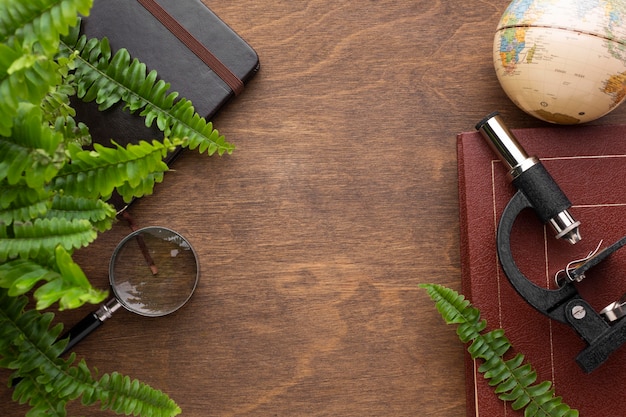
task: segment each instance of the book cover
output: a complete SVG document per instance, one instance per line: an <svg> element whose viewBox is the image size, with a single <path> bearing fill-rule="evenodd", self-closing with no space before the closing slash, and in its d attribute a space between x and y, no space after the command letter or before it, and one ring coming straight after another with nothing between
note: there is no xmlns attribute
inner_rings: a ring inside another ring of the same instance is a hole
<svg viewBox="0 0 626 417"><path fill-rule="evenodd" d="M558 396L583 416L620 416L626 413L626 398L623 393L626 376L626 345L619 348L601 367L588 374L582 371L574 359L587 345L569 326L552 320L537 311L518 295L502 271L496 253L496 231L501 212L516 191L507 178L505 167L477 131L458 134L458 159L463 293L480 310L490 329L503 328L516 351L522 353L538 372L538 381L551 380ZM555 127L512 130L529 155L538 157L572 202L571 213L581 224L582 241L575 245L556 239L551 229L540 222L532 210L524 211L516 221L511 239L514 258L521 271L533 282L546 288L556 288L555 275L570 262L586 257L598 247L605 248L626 235L626 126L587 126ZM622 249L588 272L585 280L577 285L580 295L598 311L622 297L626 290L626 249ZM478 371L478 365L467 355L467 416L523 416L500 400Z"/></svg>

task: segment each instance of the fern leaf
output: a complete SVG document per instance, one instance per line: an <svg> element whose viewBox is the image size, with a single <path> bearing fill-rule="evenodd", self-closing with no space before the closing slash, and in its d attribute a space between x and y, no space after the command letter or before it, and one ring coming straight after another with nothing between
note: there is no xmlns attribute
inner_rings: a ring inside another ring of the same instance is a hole
<svg viewBox="0 0 626 417"><path fill-rule="evenodd" d="M163 181L163 172L158 172L146 176L140 179L140 181L132 185L130 183L126 183L116 188L117 192L122 196L124 201L128 203L132 200L133 197L139 198L145 195L150 195L153 191L154 185Z"/></svg>
<svg viewBox="0 0 626 417"><path fill-rule="evenodd" d="M20 102L27 102L38 105L46 94L50 86L60 83L60 75L57 71L59 66L48 57L35 55L16 46L11 46L0 43L0 98L0 135L7 137L11 135L11 129Z"/></svg>
<svg viewBox="0 0 626 417"><path fill-rule="evenodd" d="M217 152L220 155L234 151L234 146L230 144L214 129L212 124L198 114L187 99L178 99L177 93L169 92L170 84L158 79L155 71L147 72L146 65L131 57L126 49L120 49L113 56L107 39L98 40L82 37L77 40L70 36L64 39L62 50L66 57L77 51L75 76L77 96L85 101L96 101L102 111L121 101L125 102L125 108L132 112L140 111L140 115L144 117L146 125L151 126L154 122L166 137L184 139L181 145L211 155Z"/></svg>
<svg viewBox="0 0 626 417"><path fill-rule="evenodd" d="M60 35L68 33L70 27L76 25L78 13L88 14L93 0L41 0L39 1L0 1L0 98L0 135L9 136L19 102L26 101L38 105L47 93L50 86L61 84L60 74L58 72L59 66L52 58L58 47Z"/></svg>
<svg viewBox="0 0 626 417"><path fill-rule="evenodd" d="M50 313L41 314L33 310L23 311L29 299L23 296L15 297L9 296L5 289L0 289L0 346L0 358L2 358L2 366L16 370L15 377L23 377L33 370L45 370L49 373L58 374L58 367L63 361L55 358L65 349L66 341L56 341L62 329L61 324L50 328L54 315Z"/></svg>
<svg viewBox="0 0 626 417"><path fill-rule="evenodd" d="M132 380L127 376L115 372L110 374L105 374L98 382L98 389L94 391L92 397L83 397L83 404L90 404L96 400L100 401L103 409L109 409L119 414L139 414L157 417L166 417L178 415L182 412L176 403L160 391L156 390L137 380ZM106 395L102 394L106 391Z"/></svg>
<svg viewBox="0 0 626 417"><path fill-rule="evenodd" d="M59 117L75 116L75 111L71 106L69 97L75 94L75 90L68 85L61 85L48 92L48 93L42 100L41 107L46 116L45 119L49 121L54 121Z"/></svg>
<svg viewBox="0 0 626 417"><path fill-rule="evenodd" d="M23 184L11 185L0 181L0 222L9 225L13 223L22 223L34 220L38 218L63 218L69 221L74 220L89 220L97 230L102 232L111 228L116 214L115 209L109 204L99 199L90 199L61 194L56 194L43 188L33 189Z"/></svg>
<svg viewBox="0 0 626 417"><path fill-rule="evenodd" d="M38 264L33 261L24 259L17 259L12 261L7 262L0 265L0 287L7 289L9 297L24 294L29 291L41 280L49 281L58 277L58 273Z"/></svg>
<svg viewBox="0 0 626 417"><path fill-rule="evenodd" d="M116 148L108 148L95 143L93 151L87 151L76 145L68 145L68 151L72 159L73 163L63 167L50 184L53 189L65 192L63 194L92 199L100 197L107 198L116 187L123 191L127 185L131 190L142 184L151 191L155 181L169 168L161 159L172 149L173 144L166 140L164 144L154 140L151 144L143 141L138 144L130 144L125 148L115 143ZM122 194L126 200L130 199L133 195Z"/></svg>
<svg viewBox="0 0 626 417"><path fill-rule="evenodd" d="M464 344L469 342L468 351L473 359L479 359L483 361L478 370L482 373L490 385L494 386L495 393L504 401L510 402L514 410L524 409L525 417L543 416L558 417L573 417L578 416L578 412L562 402L561 397L556 397L550 381L546 381L536 384L537 375L530 364L525 363L523 355L519 354L507 361L503 357L512 347L501 328L485 333L486 322L480 319L480 312L467 301L462 295L451 289L435 284L423 284L419 286L424 288L436 303L436 308L448 324L458 324L457 333Z"/></svg>
<svg viewBox="0 0 626 417"><path fill-rule="evenodd" d="M72 259L69 253L59 245L54 250L52 259L48 262L43 262L36 259L14 259L0 264L0 288L5 288L10 296L16 296L24 294L30 291L38 284L44 282L34 293L37 309L43 309L58 301L60 310L77 308L86 303L96 304L102 302L109 293L94 289L81 269Z"/></svg>
<svg viewBox="0 0 626 417"><path fill-rule="evenodd" d="M68 34L69 28L76 25L78 14L88 15L94 0L38 0L40 1L0 2L0 42L4 43L15 37L28 46L39 44L43 50L52 53L57 49L60 36Z"/></svg>
<svg viewBox="0 0 626 417"><path fill-rule="evenodd" d="M51 218L64 218L68 220L77 219L82 219L90 221L95 228L100 231L104 231L110 229L115 219L116 213L115 209L109 204L99 199L92 199L82 198L68 195L56 194L52 200L51 207L46 213L46 217Z"/></svg>
<svg viewBox="0 0 626 417"><path fill-rule="evenodd" d="M66 406L67 402L50 395L42 386L38 384L31 377L26 377L21 380L14 388L12 399L20 404L24 404L28 403L31 408L27 413L26 417L67 417Z"/></svg>
<svg viewBox="0 0 626 417"><path fill-rule="evenodd" d="M11 137L0 137L0 153L4 156L0 166L0 181L7 180L11 186L23 180L32 188L42 188L44 184L52 179L64 163L65 159L62 151L59 147L62 141L62 137L51 129L43 122L41 108L28 103L21 103L18 108Z"/></svg>
<svg viewBox="0 0 626 417"><path fill-rule="evenodd" d="M59 273L58 278L51 280L37 289L34 294L34 297L37 301L37 309L41 310L48 307L53 303L59 301L59 310L72 309L79 307L85 303L89 303L94 304L102 302L109 292L97 290L93 288L82 270L72 259L69 253L58 245L55 251L55 258Z"/></svg>
<svg viewBox="0 0 626 417"><path fill-rule="evenodd" d="M78 122L71 116L60 116L55 120L54 127L54 131L61 133L64 138L66 143L74 143L80 146L90 145L92 142L92 138L88 128L83 122Z"/></svg>
<svg viewBox="0 0 626 417"><path fill-rule="evenodd" d="M165 132L173 137L182 138L188 138L189 142L188 147L193 150L197 148L200 153L206 153L212 156L216 151L220 156L226 152L230 154L234 150L234 146L226 142L225 137L219 134L218 130L213 129L212 123L207 121L196 113L192 117L183 119L181 114L178 119L173 122L169 132ZM179 103L187 100L181 99Z"/></svg>
<svg viewBox="0 0 626 417"><path fill-rule="evenodd" d="M52 194L42 188L34 189L27 186L22 182L14 185L9 185L7 181L0 181L0 222L7 224L11 224L14 222L25 222L42 216L48 211Z"/></svg>
<svg viewBox="0 0 626 417"><path fill-rule="evenodd" d="M15 223L12 228L0 228L0 262L19 257L26 258L35 258L45 253L53 254L58 244L69 251L85 246L96 238L96 232L88 220L72 220L56 219L36 219L32 222Z"/></svg>
<svg viewBox="0 0 626 417"><path fill-rule="evenodd" d="M78 122L73 118L76 114L75 110L71 107L70 97L75 95L75 90L68 85L63 84L50 91L46 97L42 100L41 107L44 113L44 120L50 123L55 132L60 133L63 138L65 143L75 143L82 146L91 145L92 141L88 128L83 122Z"/></svg>
<svg viewBox="0 0 626 417"><path fill-rule="evenodd" d="M82 397L83 405L92 405L99 401L103 409L109 409L121 414L131 415L172 417L180 413L180 408L164 393L138 381L131 381L129 377L116 373L104 375L96 381L83 359L76 364L74 354L66 361L57 357L64 351L67 341L57 339L62 330L61 324L51 327L53 313L42 314L34 310L24 310L28 300L25 296L12 297L7 294L6 290L0 289L0 366L15 370L12 377L21 379L14 388L13 399L22 404L28 403L32 408L28 415L47 416L66 416L66 403Z"/></svg>

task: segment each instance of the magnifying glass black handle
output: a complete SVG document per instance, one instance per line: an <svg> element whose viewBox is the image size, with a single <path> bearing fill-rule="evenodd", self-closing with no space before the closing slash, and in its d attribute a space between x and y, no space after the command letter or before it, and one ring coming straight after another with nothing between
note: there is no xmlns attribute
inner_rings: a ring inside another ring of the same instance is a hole
<svg viewBox="0 0 626 417"><path fill-rule="evenodd" d="M117 299L114 298L101 305L97 311L91 313L84 318L58 339L64 339L69 337L69 342L61 354L61 356L69 351L78 343L93 331L103 324L121 305Z"/></svg>
<svg viewBox="0 0 626 417"><path fill-rule="evenodd" d="M69 337L69 341L62 353L61 356L69 351L78 343L93 331L102 325L103 321L100 320L95 311L85 317L59 338L61 340Z"/></svg>

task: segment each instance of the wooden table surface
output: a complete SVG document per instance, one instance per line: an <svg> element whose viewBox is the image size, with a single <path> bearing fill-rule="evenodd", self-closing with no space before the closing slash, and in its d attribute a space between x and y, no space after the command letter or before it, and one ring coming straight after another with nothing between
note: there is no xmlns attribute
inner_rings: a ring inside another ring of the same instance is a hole
<svg viewBox="0 0 626 417"><path fill-rule="evenodd" d="M143 318L122 310L75 349L78 354L102 372L120 371L169 393L188 417L225 416L434 416L461 417L465 415L463 349L452 327L447 327L418 283L433 282L461 290L455 134L472 129L475 123L491 111L500 110L510 128L544 125L517 109L500 88L492 66L491 52L493 31L508 0L431 1L326 1L205 0L206 4L257 50L263 67L242 94L221 111L213 123L237 148L231 156L209 157L185 151L153 195L140 200L131 210L140 225L164 225L179 231L191 241L200 256L202 275L197 291L187 306L166 318ZM108 257L127 230L121 223L77 255L94 284L106 288ZM3 416L22 416L25 408L6 403L11 391L0 387ZM67 326L79 320L91 307L58 314ZM626 123L625 108L593 123ZM82 413L90 416L111 415L90 409Z"/></svg>

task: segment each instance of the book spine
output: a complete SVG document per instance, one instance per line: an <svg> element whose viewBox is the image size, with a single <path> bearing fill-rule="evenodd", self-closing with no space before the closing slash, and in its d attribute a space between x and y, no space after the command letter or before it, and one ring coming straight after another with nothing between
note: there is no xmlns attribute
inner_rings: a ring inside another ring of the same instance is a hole
<svg viewBox="0 0 626 417"><path fill-rule="evenodd" d="M460 239L460 256L462 280L462 291L466 298L471 300L471 293L470 264L468 227L467 210L459 210ZM477 408L477 402L475 390L475 362L467 352L465 355L465 366L466 380L465 384L466 394L466 417L478 417ZM458 134L457 139L458 181L458 189L459 207L467 207L467 194L462 134Z"/></svg>

